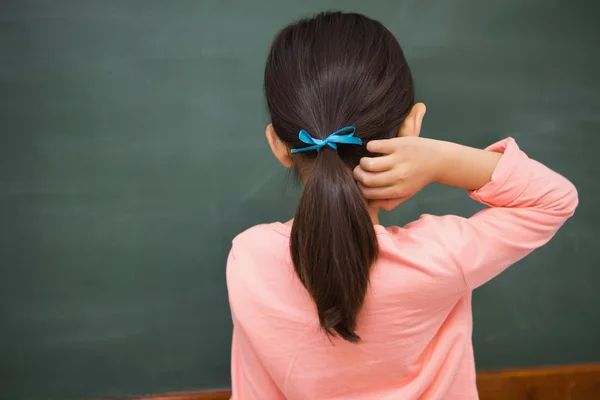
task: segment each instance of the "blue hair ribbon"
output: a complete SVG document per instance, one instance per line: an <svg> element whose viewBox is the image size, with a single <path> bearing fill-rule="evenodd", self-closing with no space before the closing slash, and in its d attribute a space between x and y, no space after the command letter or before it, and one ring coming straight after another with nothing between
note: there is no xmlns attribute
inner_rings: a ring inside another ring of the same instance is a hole
<svg viewBox="0 0 600 400"><path fill-rule="evenodd" d="M336 150L337 150L337 144L347 144L362 145L362 140L354 135L357 129L353 126L347 126L334 132L323 140L321 139L314 138L304 129L300 130L298 137L304 143L311 145L303 148L296 148L291 150L291 153L295 153L316 150L318 153L324 146L328 146Z"/></svg>

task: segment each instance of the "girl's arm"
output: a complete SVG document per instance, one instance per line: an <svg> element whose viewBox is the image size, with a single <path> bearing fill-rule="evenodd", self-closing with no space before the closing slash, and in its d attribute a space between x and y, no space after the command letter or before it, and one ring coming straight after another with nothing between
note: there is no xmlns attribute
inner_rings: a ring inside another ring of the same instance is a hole
<svg viewBox="0 0 600 400"><path fill-rule="evenodd" d="M234 326L232 345L231 372L232 380L232 396L231 400L264 400L268 399L277 400L285 400L285 398L265 368L251 345L246 339L242 332Z"/></svg>
<svg viewBox="0 0 600 400"><path fill-rule="evenodd" d="M489 182L502 154L496 152L477 149L449 142L444 142L436 141L437 151L440 160L434 167L433 178L436 182L450 186L471 190L475 190L480 188Z"/></svg>
<svg viewBox="0 0 600 400"><path fill-rule="evenodd" d="M376 143L375 148L385 153L384 156L361 161L361 166L380 168L382 164L389 165L391 160L399 166L368 173L370 178L361 182L366 197L378 200L409 196L428 183L434 181L476 191L470 192L471 197L491 207L468 218L450 215L441 217L427 216L413 224L422 224L428 233L448 251L450 260L454 260L463 273L467 287L473 289L499 274L506 268L549 241L566 220L573 214L578 203L577 191L570 181L538 162L527 157L512 139L506 139L491 146L485 151L429 139L411 138L410 149L392 150L388 147L395 141L397 146L410 146L405 137ZM383 186L367 186L374 182ZM378 148L383 142L384 148Z"/></svg>
<svg viewBox="0 0 600 400"><path fill-rule="evenodd" d="M491 207L480 212L468 219L452 216L437 218L438 232L443 233L440 237L462 270L468 288L473 290L499 274L514 263L548 242L569 217L573 215L578 203L578 194L573 184L565 178L536 161L528 158L511 138L491 146L488 151L504 153L492 175L491 180L482 187L470 193L472 198ZM455 183L465 183L465 179Z"/></svg>

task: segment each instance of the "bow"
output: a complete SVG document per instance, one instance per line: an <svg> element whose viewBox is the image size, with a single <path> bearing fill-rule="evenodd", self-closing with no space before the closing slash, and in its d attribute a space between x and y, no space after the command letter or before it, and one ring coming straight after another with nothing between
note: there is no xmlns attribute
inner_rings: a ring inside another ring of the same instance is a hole
<svg viewBox="0 0 600 400"><path fill-rule="evenodd" d="M290 153L295 153L315 150L319 151L326 145L336 150L337 150L337 144L347 144L362 145L362 140L354 136L356 129L354 126L347 126L334 132L323 140L321 139L314 138L304 129L300 130L298 137L303 143L310 144L311 146L300 148L292 149Z"/></svg>

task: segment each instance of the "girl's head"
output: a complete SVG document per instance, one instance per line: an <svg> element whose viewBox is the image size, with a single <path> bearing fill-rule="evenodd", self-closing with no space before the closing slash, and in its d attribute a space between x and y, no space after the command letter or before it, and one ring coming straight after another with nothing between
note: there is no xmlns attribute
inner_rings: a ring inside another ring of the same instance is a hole
<svg viewBox="0 0 600 400"><path fill-rule="evenodd" d="M276 157L286 166L297 170L305 185L294 219L290 247L295 270L315 303L321 327L329 335L338 335L349 342L357 342L356 321L367 291L370 267L377 257L378 246L372 219L351 172L363 157L368 155L365 144L370 140L396 137L414 105L414 89L411 73L400 46L392 34L380 23L361 15L335 12L320 14L312 18L299 21L283 29L274 40L267 59L264 80L265 92L272 123L267 128L267 138ZM356 127L355 136L362 139L364 145L338 145L337 151L327 146L319 150L291 154L290 149L308 147L299 138L299 130L306 130L313 138L324 139L333 132L349 125Z"/></svg>

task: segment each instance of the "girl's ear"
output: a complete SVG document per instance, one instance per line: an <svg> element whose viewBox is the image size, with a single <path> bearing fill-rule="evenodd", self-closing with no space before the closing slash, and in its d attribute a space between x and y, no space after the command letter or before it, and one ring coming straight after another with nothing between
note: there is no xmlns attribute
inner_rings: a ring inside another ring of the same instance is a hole
<svg viewBox="0 0 600 400"><path fill-rule="evenodd" d="M273 124L268 124L265 131L267 140L274 155L281 163L281 164L287 168L293 168L294 164L292 159L291 154L286 144L281 141L277 135L272 125Z"/></svg>
<svg viewBox="0 0 600 400"><path fill-rule="evenodd" d="M415 136L418 137L420 133L422 122L426 112L426 108L425 104L421 103L416 103L411 109L408 115L403 122L398 134L399 137Z"/></svg>

